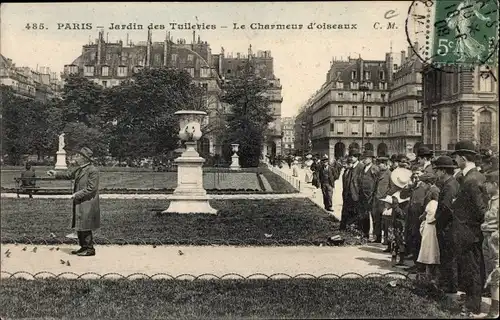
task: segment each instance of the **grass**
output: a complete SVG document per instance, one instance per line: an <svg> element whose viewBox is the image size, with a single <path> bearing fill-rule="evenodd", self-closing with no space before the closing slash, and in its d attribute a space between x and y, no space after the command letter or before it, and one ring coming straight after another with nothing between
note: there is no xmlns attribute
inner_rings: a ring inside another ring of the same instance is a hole
<svg viewBox="0 0 500 320"><path fill-rule="evenodd" d="M78 319L186 319L283 318L294 319L317 318L454 318L458 316L455 309L443 300L435 300L419 292L410 281L400 280L396 287L387 286L390 279L369 279L320 279L250 280L97 280L47 279L42 280L2 279L2 290L0 296L0 303L3 307L1 316L11 318L48 317Z"/></svg>
<svg viewBox="0 0 500 320"><path fill-rule="evenodd" d="M353 234L339 231L339 223L332 217L308 199L248 200L213 200L210 205L219 210L217 215L197 214L159 214L168 207L168 201L162 200L132 199L101 199L101 228L97 234L97 243L164 244L205 244L209 243L259 245L326 244L329 237L339 234L346 239L346 244L362 244ZM70 231L71 213L71 202L66 199L14 199L2 198L1 225L2 242L37 243L74 243L74 240L63 237ZM50 237L51 232L55 234L55 238Z"/></svg>
<svg viewBox="0 0 500 320"><path fill-rule="evenodd" d="M240 172L235 172L204 170L203 183L205 189L210 190L253 190L257 192L276 193L294 193L298 192L291 184L265 167L251 168L244 169ZM115 190L132 189L146 191L148 190L160 192L175 189L177 185L177 172L130 171L107 171L103 169L112 169L114 168L100 168L101 172L100 177L100 189L111 192ZM2 171L1 178L1 182L2 192L13 192L16 185L14 178L20 177L22 169ZM71 181L59 180L50 180L48 181L37 181L37 186L42 188L61 189L63 193L71 193ZM269 192L262 189L262 183L258 175L260 172L269 182L273 190ZM46 172L49 168L45 171L37 168L36 171L38 177L47 177Z"/></svg>

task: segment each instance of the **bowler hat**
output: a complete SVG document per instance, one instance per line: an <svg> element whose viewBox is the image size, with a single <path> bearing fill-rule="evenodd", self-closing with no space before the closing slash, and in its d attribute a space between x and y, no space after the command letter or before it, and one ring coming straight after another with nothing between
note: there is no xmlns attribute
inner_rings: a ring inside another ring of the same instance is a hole
<svg viewBox="0 0 500 320"><path fill-rule="evenodd" d="M329 158L328 155L324 154L326 155L323 155L321 159L322 161L326 161L330 159Z"/></svg>
<svg viewBox="0 0 500 320"><path fill-rule="evenodd" d="M377 162L382 162L380 163L384 162L386 162L390 159L389 158L384 156L380 156L376 158Z"/></svg>
<svg viewBox="0 0 500 320"><path fill-rule="evenodd" d="M427 147L423 146L419 148L418 148L417 152L417 156L419 157L432 156L433 154L431 150Z"/></svg>
<svg viewBox="0 0 500 320"><path fill-rule="evenodd" d="M390 159L393 163L394 162L398 161L397 156L398 158L397 154L392 154L394 155L391 155Z"/></svg>
<svg viewBox="0 0 500 320"><path fill-rule="evenodd" d="M412 175L412 171L409 170L405 168L397 167L399 168L394 169L391 174L391 180L393 184L400 188L404 188L411 180Z"/></svg>
<svg viewBox="0 0 500 320"><path fill-rule="evenodd" d="M359 149L355 148L351 148L350 150L349 148L349 156L353 156L357 157L360 156L361 153L360 153Z"/></svg>
<svg viewBox="0 0 500 320"><path fill-rule="evenodd" d="M406 155L402 154L398 154L396 158L396 161L401 162L407 162L408 164L409 160Z"/></svg>
<svg viewBox="0 0 500 320"><path fill-rule="evenodd" d="M456 166L456 165L451 157L444 155L446 156L439 156L434 162L434 166L436 169L451 168L455 168Z"/></svg>
<svg viewBox="0 0 500 320"><path fill-rule="evenodd" d="M477 154L476 148L473 142L469 140L464 140L457 142L455 145L455 149L452 153L453 155L457 154L461 155L462 154Z"/></svg>
<svg viewBox="0 0 500 320"><path fill-rule="evenodd" d="M80 154L84 157L90 161L94 161L92 160L93 152L87 147L82 147L79 151L75 151Z"/></svg>
<svg viewBox="0 0 500 320"><path fill-rule="evenodd" d="M363 157L369 157L373 158L374 157L374 153L373 150L365 150L363 153Z"/></svg>
<svg viewBox="0 0 500 320"><path fill-rule="evenodd" d="M435 174L428 172L424 172L421 176L420 174L419 180L426 183L433 184L435 183L437 178Z"/></svg>

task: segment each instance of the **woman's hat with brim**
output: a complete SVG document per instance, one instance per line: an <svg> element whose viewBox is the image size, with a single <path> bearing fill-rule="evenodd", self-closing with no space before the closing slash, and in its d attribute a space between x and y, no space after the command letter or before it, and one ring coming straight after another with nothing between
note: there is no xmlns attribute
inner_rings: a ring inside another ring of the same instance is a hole
<svg viewBox="0 0 500 320"><path fill-rule="evenodd" d="M409 201L410 198L408 198L402 199L401 197L401 193L402 192L398 191L396 192L391 196L394 197L398 200L398 203L403 203Z"/></svg>
<svg viewBox="0 0 500 320"><path fill-rule="evenodd" d="M477 154L476 148L473 142L469 140L464 140L457 142L455 145L455 149L452 153L452 155L459 154L457 155L470 154Z"/></svg>
<svg viewBox="0 0 500 320"><path fill-rule="evenodd" d="M411 182L412 173L413 172L405 168L398 167L393 170L391 174L391 180L393 184L400 188L403 188Z"/></svg>
<svg viewBox="0 0 500 320"><path fill-rule="evenodd" d="M92 156L93 158L93 152L87 147L83 147L75 152L81 155L85 158L90 161L93 161Z"/></svg>
<svg viewBox="0 0 500 320"><path fill-rule="evenodd" d="M386 196L385 197L380 199L380 201L390 204L392 204L392 197L388 195Z"/></svg>

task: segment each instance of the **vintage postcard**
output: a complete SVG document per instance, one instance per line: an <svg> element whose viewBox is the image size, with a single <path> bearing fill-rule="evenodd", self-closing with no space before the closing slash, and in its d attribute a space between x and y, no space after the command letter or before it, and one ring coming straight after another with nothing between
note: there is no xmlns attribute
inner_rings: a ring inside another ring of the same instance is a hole
<svg viewBox="0 0 500 320"><path fill-rule="evenodd" d="M0 8L1 234L0 319L202 319L437 318L497 318L499 313L498 200L499 193L498 148L498 64L499 4L497 0L445 0L373 1L313 2L159 2L3 3Z"/></svg>

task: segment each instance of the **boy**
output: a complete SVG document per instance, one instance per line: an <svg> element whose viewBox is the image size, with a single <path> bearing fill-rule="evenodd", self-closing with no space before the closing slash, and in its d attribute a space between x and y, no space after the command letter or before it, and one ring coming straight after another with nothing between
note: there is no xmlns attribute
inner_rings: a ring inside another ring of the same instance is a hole
<svg viewBox="0 0 500 320"><path fill-rule="evenodd" d="M488 210L485 214L484 223L480 226L484 236L482 247L486 271L486 275L488 278L485 287L490 286L491 298L491 303L490 310L487 316L489 318L497 318L499 314L499 245L498 241L499 205L499 169L486 173L486 180L484 184L484 188L489 198Z"/></svg>

